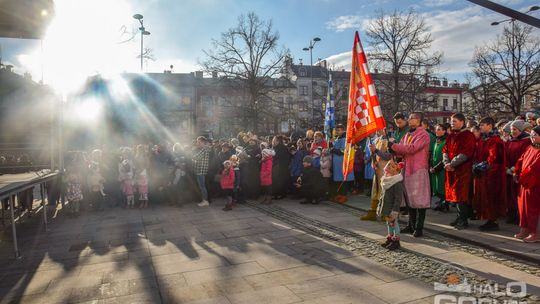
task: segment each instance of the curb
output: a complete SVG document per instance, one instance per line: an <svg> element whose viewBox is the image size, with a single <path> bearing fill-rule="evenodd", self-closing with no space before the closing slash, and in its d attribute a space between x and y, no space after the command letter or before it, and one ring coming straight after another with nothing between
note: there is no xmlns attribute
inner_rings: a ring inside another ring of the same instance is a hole
<svg viewBox="0 0 540 304"><path fill-rule="evenodd" d="M466 238L451 234L446 233L442 231L424 226L425 231L452 239L465 243L476 246L495 252L499 253L522 260L527 262L536 264L540 264L540 259L505 249L500 248L496 247ZM361 211L366 212L369 210L362 208L351 206L347 204L338 204L342 206ZM399 222L406 223L401 221Z"/></svg>

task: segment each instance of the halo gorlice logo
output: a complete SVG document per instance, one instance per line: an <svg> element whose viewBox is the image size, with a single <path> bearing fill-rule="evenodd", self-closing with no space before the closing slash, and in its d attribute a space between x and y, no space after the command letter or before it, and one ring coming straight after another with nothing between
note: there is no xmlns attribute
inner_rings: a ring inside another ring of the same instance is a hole
<svg viewBox="0 0 540 304"><path fill-rule="evenodd" d="M444 264L452 270L446 273L446 283L434 282L434 290L445 292L434 296L434 304L527 304L528 302L524 299L527 293L525 282L510 282L503 286L496 283L492 284L488 283L482 284L469 284L465 275L467 272L463 266L454 264Z"/></svg>

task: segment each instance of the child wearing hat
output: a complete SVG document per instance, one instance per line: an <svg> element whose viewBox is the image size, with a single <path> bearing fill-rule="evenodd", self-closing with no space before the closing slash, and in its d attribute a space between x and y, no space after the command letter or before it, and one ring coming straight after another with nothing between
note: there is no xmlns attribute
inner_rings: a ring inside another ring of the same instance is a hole
<svg viewBox="0 0 540 304"><path fill-rule="evenodd" d="M386 242L380 245L390 250L394 250L400 248L400 228L398 222L398 217L401 203L403 199L404 192L403 179L401 172L404 166L403 163L396 163L393 161L389 161L384 168L384 174L380 181L381 189L381 194L376 214L385 220L388 229L388 233Z"/></svg>
<svg viewBox="0 0 540 304"><path fill-rule="evenodd" d="M274 150L268 148L267 149L268 145L264 143L260 145L262 149L262 154L260 174L260 181L262 189L263 199L260 204L272 204L272 173L273 157L275 154Z"/></svg>
<svg viewBox="0 0 540 304"><path fill-rule="evenodd" d="M235 174L232 162L230 160L226 160L223 164L224 168L221 174L220 181L220 186L224 193L227 198L227 202L223 210L228 211L232 210L233 204L232 206L233 200L233 193L235 182Z"/></svg>

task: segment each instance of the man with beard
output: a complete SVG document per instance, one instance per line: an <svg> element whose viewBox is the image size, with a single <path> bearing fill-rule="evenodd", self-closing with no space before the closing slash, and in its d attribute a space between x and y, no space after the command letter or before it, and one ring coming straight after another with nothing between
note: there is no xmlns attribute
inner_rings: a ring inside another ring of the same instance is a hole
<svg viewBox="0 0 540 304"><path fill-rule="evenodd" d="M495 127L495 122L491 117L487 117L480 120L481 137L474 158L473 170L474 180L474 194L473 205L480 219L488 221L478 228L482 231L492 231L500 229L496 221L503 216L506 208L506 177L505 158L504 143L500 137L498 131Z"/></svg>
<svg viewBox="0 0 540 304"><path fill-rule="evenodd" d="M457 205L458 215L456 219L449 224L458 229L462 229L467 228L470 215L469 196L471 190L472 176L472 162L476 145L476 140L474 134L466 128L465 121L465 116L461 113L456 113L451 118L451 131L447 137L445 145L443 148L443 162L446 173L445 180L445 189L446 201Z"/></svg>

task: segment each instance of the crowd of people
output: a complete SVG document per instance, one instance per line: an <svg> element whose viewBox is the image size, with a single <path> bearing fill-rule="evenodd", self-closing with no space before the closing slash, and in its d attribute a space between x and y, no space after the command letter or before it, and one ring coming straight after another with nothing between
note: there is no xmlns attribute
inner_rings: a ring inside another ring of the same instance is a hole
<svg viewBox="0 0 540 304"><path fill-rule="evenodd" d="M540 208L540 127L533 117L518 117L512 121L495 121L489 117L481 119L478 123L459 113L452 115L449 125L442 123L432 127L421 112L413 112L407 117L401 113L394 114L395 129L380 130L355 145L354 171L345 177L342 170L345 146L345 126L338 124L334 130L334 136L327 141L322 132L309 130L304 134L296 132L290 135L260 136L250 132L240 132L236 138L215 140L200 135L191 145L172 144L149 146L124 147L115 152L95 150L88 154L80 152L70 152L62 184L73 215L78 216L81 206L102 211L106 205L146 208L151 204L181 205L196 201L201 208L215 202L218 197L227 198L222 210L231 211L238 204L247 200L270 204L287 196L300 199L302 204L317 204L325 199L343 204L350 195L362 193L371 198L370 210L361 220L375 220L381 217L388 225L388 239L384 246L389 249L399 248L399 233L410 233L417 237L422 237L427 208L448 212L451 206L457 208L457 218L450 224L457 229L467 229L470 220L485 220L479 229L483 231L497 230L501 219L519 225L520 231L514 236L526 242L539 242L538 223ZM408 214L408 224L401 230L397 222L400 214ZM52 202L59 199L59 191L53 192Z"/></svg>

